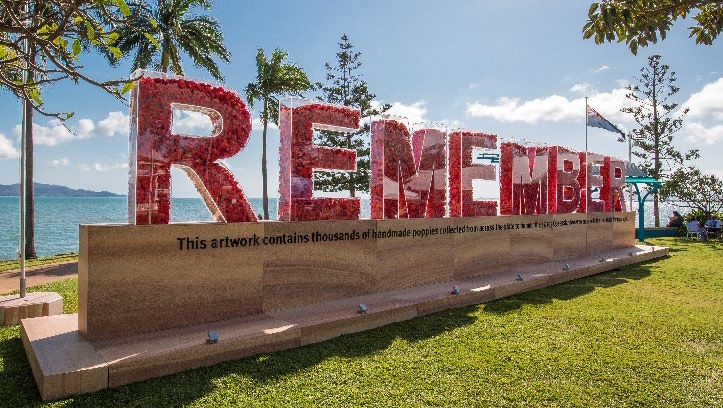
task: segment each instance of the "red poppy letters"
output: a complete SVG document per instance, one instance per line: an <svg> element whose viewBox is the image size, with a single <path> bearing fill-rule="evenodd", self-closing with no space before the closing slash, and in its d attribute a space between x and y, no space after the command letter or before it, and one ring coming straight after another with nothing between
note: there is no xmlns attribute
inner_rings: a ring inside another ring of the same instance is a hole
<svg viewBox="0 0 723 408"><path fill-rule="evenodd" d="M215 161L234 156L245 147L251 130L250 116L243 102L233 93L222 88L180 79L142 78L135 83L132 99L130 176L129 201L129 222L137 224L162 224L170 222L170 165L178 166L189 176L216 220L220 222L239 222L256 221L256 217L232 173ZM214 126L213 137L199 137L171 134L173 106L199 111L209 115Z"/></svg>
<svg viewBox="0 0 723 408"><path fill-rule="evenodd" d="M490 163L473 163L472 156L476 148L493 150L497 148L497 136L473 131L454 131L448 135L443 129L421 128L412 133L400 122L385 118L371 122L370 202L372 219L407 218L437 218L446 216L459 217L494 215L504 215L626 211L622 188L625 178L625 167L623 161L598 154L574 152L563 147L529 147L509 142L500 145L500 201L474 201L472 191L472 180L495 180L497 154L487 154ZM132 94L130 175L129 188L129 222L137 224L162 224L170 222L170 166L177 166L189 176L217 222L256 222L256 216L232 173L217 161L234 156L246 146L251 130L250 117L244 103L233 92L188 80L143 77L136 82ZM348 107L295 99L280 107L279 195L278 218L283 221L360 219L360 198L314 197L313 170L356 171L356 151L349 149L313 145L314 130L356 131L360 122L360 111ZM211 137L172 134L172 109L192 110L206 114L214 125Z"/></svg>

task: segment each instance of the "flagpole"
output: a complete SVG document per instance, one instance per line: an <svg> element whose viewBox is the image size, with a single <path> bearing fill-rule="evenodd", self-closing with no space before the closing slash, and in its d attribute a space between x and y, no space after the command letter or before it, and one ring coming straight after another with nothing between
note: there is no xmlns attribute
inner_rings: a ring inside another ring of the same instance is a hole
<svg viewBox="0 0 723 408"><path fill-rule="evenodd" d="M629 163L632 164L632 132L627 135L629 144ZM632 211L633 206L632 195L632 188L630 188L629 197L630 207L629 211Z"/></svg>
<svg viewBox="0 0 723 408"><path fill-rule="evenodd" d="M590 202L590 200L588 196L591 190L589 188L590 171L588 171L592 168L588 165L588 98L586 95L585 100L585 153L586 179L585 184L586 188L585 197L587 203L585 204L586 212L589 210L586 204Z"/></svg>

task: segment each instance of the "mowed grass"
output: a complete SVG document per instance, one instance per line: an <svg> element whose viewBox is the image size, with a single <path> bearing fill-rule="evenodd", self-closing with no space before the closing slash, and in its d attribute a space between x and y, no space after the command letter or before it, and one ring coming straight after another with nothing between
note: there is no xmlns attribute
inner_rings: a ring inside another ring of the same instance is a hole
<svg viewBox="0 0 723 408"><path fill-rule="evenodd" d="M143 406L152 407L187 406L211 407L226 406L289 406L401 407L432 406L583 406L588 407L661 406L723 406L723 244L669 239L650 240L650 244L670 246L671 256L477 306L447 311L297 349L261 355L56 402L48 406ZM0 404L11 407L41 405L19 336L19 328L0 328ZM66 300L66 312L76 311L76 280L68 280L37 289L59 291Z"/></svg>
<svg viewBox="0 0 723 408"><path fill-rule="evenodd" d="M43 265L61 262L77 261L79 255L72 253L67 254L60 254L52 256L39 258L26 261L26 267L38 266ZM0 260L0 273L21 268L19 260Z"/></svg>

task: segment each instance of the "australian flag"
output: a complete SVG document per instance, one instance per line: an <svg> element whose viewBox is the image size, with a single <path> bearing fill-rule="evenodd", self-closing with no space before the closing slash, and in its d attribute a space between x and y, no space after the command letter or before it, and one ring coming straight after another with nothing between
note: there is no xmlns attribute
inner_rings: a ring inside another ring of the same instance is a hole
<svg viewBox="0 0 723 408"><path fill-rule="evenodd" d="M596 127L604 129L612 132L619 133L624 137L626 137L624 133L595 110L589 106L587 106L587 125L591 127Z"/></svg>

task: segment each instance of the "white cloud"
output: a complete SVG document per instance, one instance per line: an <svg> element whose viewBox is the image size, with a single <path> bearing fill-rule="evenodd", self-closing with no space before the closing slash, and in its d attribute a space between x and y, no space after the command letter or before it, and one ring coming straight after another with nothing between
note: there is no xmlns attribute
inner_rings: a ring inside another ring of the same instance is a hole
<svg viewBox="0 0 723 408"><path fill-rule="evenodd" d="M467 104L466 114L471 117L488 117L504 122L522 122L534 124L540 122L560 122L564 121L577 122L584 120L585 116L585 98L570 99L557 95L526 101L522 101L518 98L506 97L499 98L494 104L489 105L478 102ZM588 104L610 121L619 121L627 119L620 111L623 106L631 106L631 101L625 97L627 90L619 88L610 92L593 94L588 100Z"/></svg>
<svg viewBox="0 0 723 408"><path fill-rule="evenodd" d="M113 170L122 169L128 169L128 163L106 164L96 162L92 164L81 164L77 166L80 171L86 171L105 172Z"/></svg>
<svg viewBox="0 0 723 408"><path fill-rule="evenodd" d="M259 116L257 115L252 114L253 119L252 120L252 130L257 131L263 131L263 124ZM278 126L271 121L270 120L267 124L267 129L269 129L278 130Z"/></svg>
<svg viewBox="0 0 723 408"><path fill-rule="evenodd" d="M425 100L420 100L408 105L398 102L391 103L391 108L384 114L394 116L405 118L408 120L410 124L425 122L429 121L426 117L427 109ZM379 101L372 101L371 104L372 109L380 109L383 105L383 103Z"/></svg>
<svg viewBox="0 0 723 408"><path fill-rule="evenodd" d="M80 119L74 131L79 137L84 139L91 137L96 127L92 120L88 119Z"/></svg>
<svg viewBox="0 0 723 408"><path fill-rule="evenodd" d="M110 112L107 117L96 124L93 120L85 118L79 119L74 125L67 121L65 125L59 120L55 119L50 120L45 127L37 123L33 123L33 140L36 145L53 146L74 141L87 139L99 134L108 137L118 134L123 134L128 132L129 120L128 116L118 111L116 112ZM13 130L15 134L19 136L22 129L18 124Z"/></svg>
<svg viewBox="0 0 723 408"><path fill-rule="evenodd" d="M444 119L439 122L449 127L447 128L450 129L457 129L464 128L465 126L464 122L454 119L452 120Z"/></svg>
<svg viewBox="0 0 723 408"><path fill-rule="evenodd" d="M688 117L698 118L711 115L718 120L723 120L723 78L720 78L716 81L705 85L701 91L692 94L686 102L680 106L691 108Z"/></svg>
<svg viewBox="0 0 723 408"><path fill-rule="evenodd" d="M36 145L55 146L64 143L77 140L81 140L89 138L91 134L86 132L92 127L92 121L86 119L82 119L78 122L78 126L74 129L75 133L63 125L61 121L56 118L48 122L48 126L44 126L36 123L33 124L33 140ZM14 128L14 132L20 136L21 128L19 125Z"/></svg>
<svg viewBox="0 0 723 408"><path fill-rule="evenodd" d="M583 118L584 105L581 105L580 99L574 100L569 100L565 97L553 95L552 96L521 102L519 98L502 97L497 100L494 105L486 105L479 102L475 102L467 105L466 113L472 117L488 117L496 119L503 122L517 122L536 123L542 121L551 121L555 122L564 121L570 121Z"/></svg>
<svg viewBox="0 0 723 408"><path fill-rule="evenodd" d="M580 84L575 84L571 87L570 91L574 93L583 94L587 94L591 92L592 86L591 84L587 83L582 83Z"/></svg>
<svg viewBox="0 0 723 408"><path fill-rule="evenodd" d="M129 120L129 116L120 111L115 111L113 112L109 112L106 118L98 122L98 127L103 136L111 137L117 134L122 136L124 135L128 135L130 123Z"/></svg>
<svg viewBox="0 0 723 408"><path fill-rule="evenodd" d="M20 152L16 149L11 140L4 135L0 133L0 159L14 159L20 157Z"/></svg>
<svg viewBox="0 0 723 408"><path fill-rule="evenodd" d="M610 69L610 67L606 65L604 65L593 71L593 74L596 74Z"/></svg>
<svg viewBox="0 0 723 408"><path fill-rule="evenodd" d="M64 157L60 159L56 159L52 160L48 163L49 167L55 167L68 166L70 160L66 157Z"/></svg>
<svg viewBox="0 0 723 408"><path fill-rule="evenodd" d="M624 88L631 84L630 83L627 79L618 79L616 80L617 86L620 88Z"/></svg>
<svg viewBox="0 0 723 408"><path fill-rule="evenodd" d="M213 130L212 122L209 116L201 112L185 110L174 109L173 113L172 130L173 134L180 134L198 136L210 136Z"/></svg>
<svg viewBox="0 0 723 408"><path fill-rule="evenodd" d="M439 121L438 122L438 123L445 126L448 130L457 129L462 129L466 128L464 122L454 119L443 119Z"/></svg>
<svg viewBox="0 0 723 408"><path fill-rule="evenodd" d="M694 143L702 143L708 145L714 144L720 140L723 140L723 125L716 125L712 127L707 127L700 123L696 122L689 122L684 125L684 131L687 135L688 140Z"/></svg>

